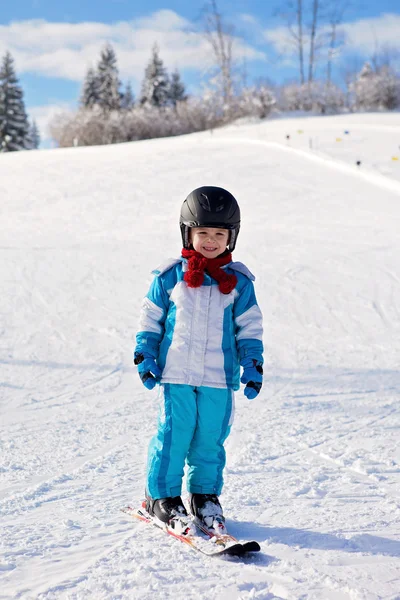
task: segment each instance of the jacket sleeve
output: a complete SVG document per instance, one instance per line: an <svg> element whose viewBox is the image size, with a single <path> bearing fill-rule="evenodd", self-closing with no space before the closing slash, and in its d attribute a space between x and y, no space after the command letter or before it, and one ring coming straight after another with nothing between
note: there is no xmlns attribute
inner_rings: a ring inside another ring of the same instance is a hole
<svg viewBox="0 0 400 600"><path fill-rule="evenodd" d="M234 303L234 316L236 340L239 356L239 360L242 365L243 359L248 358L255 359L263 364L263 344L262 340L263 332L262 314L257 302L253 282L247 278L245 284L239 294Z"/></svg>
<svg viewBox="0 0 400 600"><path fill-rule="evenodd" d="M136 343L135 352L144 352L150 354L153 358L158 359L159 347L164 334L164 325L169 304L169 297L164 288L162 276L156 276L153 281L149 290L146 296L143 300L140 314L138 332L136 336Z"/></svg>

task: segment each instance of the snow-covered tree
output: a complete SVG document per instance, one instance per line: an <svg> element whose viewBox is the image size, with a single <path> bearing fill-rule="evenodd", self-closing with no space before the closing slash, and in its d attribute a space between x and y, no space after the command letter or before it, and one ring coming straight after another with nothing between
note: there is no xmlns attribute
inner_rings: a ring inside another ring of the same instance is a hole
<svg viewBox="0 0 400 600"><path fill-rule="evenodd" d="M305 105L304 97L305 93L308 93L308 86L304 84L291 83L284 86L280 89L280 108L284 111L293 111L306 110Z"/></svg>
<svg viewBox="0 0 400 600"><path fill-rule="evenodd" d="M128 82L126 85L125 91L123 93L122 92L120 105L122 110L129 110L133 108L135 104L135 98L132 89L131 84Z"/></svg>
<svg viewBox="0 0 400 600"><path fill-rule="evenodd" d="M80 102L81 106L85 108L92 108L100 102L99 87L99 79L95 72L94 68L89 68L86 75L83 86Z"/></svg>
<svg viewBox="0 0 400 600"><path fill-rule="evenodd" d="M13 58L8 51L4 57L0 69L0 152L17 151L31 148L30 129L25 107L22 88L20 86L15 71Z"/></svg>
<svg viewBox="0 0 400 600"><path fill-rule="evenodd" d="M159 49L157 44L154 44L152 51L152 56L148 65L145 70L145 74L142 86L141 97L140 101L142 105L149 105L159 107L164 107L168 104L170 84L166 68L164 66L163 62L159 56Z"/></svg>
<svg viewBox="0 0 400 600"><path fill-rule="evenodd" d="M379 107L386 110L394 110L400 106L400 78L390 66L384 66L379 69L378 75Z"/></svg>
<svg viewBox="0 0 400 600"><path fill-rule="evenodd" d="M338 112L344 107L345 99L343 91L333 84L326 84L319 81L314 82L301 85L291 84L283 87L281 91L280 106L284 111L311 111L321 114L334 113Z"/></svg>
<svg viewBox="0 0 400 600"><path fill-rule="evenodd" d="M37 149L39 148L41 139L40 138L40 133L37 124L35 120L33 120L32 123L30 130L30 134L31 144L32 149Z"/></svg>
<svg viewBox="0 0 400 600"><path fill-rule="evenodd" d="M177 103L187 100L187 96L185 92L185 86L181 80L179 71L177 69L172 73L169 94L169 98L173 106L175 107Z"/></svg>
<svg viewBox="0 0 400 600"><path fill-rule="evenodd" d="M355 81L351 84L350 88L355 97L355 106L356 110L370 110L378 107L379 103L379 89L377 75L368 61L363 66Z"/></svg>
<svg viewBox="0 0 400 600"><path fill-rule="evenodd" d="M265 85L261 85L257 87L245 88L238 100L239 104L239 111L241 115L256 116L262 119L266 118L270 113L276 103L275 97L272 91Z"/></svg>
<svg viewBox="0 0 400 600"><path fill-rule="evenodd" d="M357 110L392 110L400 106L400 78L390 66L384 65L375 69L367 62L363 67L353 83L349 86L354 96L354 108Z"/></svg>
<svg viewBox="0 0 400 600"><path fill-rule="evenodd" d="M337 86L332 83L321 84L318 82L316 82L322 89L321 95L323 99L323 110L319 111L323 114L328 114L337 113L343 111L346 105L346 96L343 90Z"/></svg>
<svg viewBox="0 0 400 600"><path fill-rule="evenodd" d="M110 44L107 44L101 52L101 57L99 62L96 76L98 91L98 104L104 112L109 112L113 110L119 110L121 102L121 95L119 90L120 86L117 64L117 59L114 50Z"/></svg>

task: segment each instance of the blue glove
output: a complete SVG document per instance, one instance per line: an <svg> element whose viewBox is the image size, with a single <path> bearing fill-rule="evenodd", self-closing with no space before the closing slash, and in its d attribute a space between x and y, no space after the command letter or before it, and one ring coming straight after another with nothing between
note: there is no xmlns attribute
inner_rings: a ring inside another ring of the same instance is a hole
<svg viewBox="0 0 400 600"><path fill-rule="evenodd" d="M244 390L245 396L250 400L254 399L259 393L262 387L263 377L263 367L261 362L255 359L247 358L243 360L242 365L244 370L241 378L241 382L247 384Z"/></svg>
<svg viewBox="0 0 400 600"><path fill-rule="evenodd" d="M161 370L156 363L154 358L151 354L144 352L134 352L134 364L138 366L138 372L141 380L145 387L150 390L154 388L157 382L159 382L162 371Z"/></svg>

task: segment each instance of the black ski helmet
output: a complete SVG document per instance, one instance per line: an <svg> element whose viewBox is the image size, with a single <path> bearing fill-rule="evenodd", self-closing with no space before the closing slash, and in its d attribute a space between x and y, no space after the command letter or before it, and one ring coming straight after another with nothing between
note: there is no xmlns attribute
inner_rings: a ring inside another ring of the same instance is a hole
<svg viewBox="0 0 400 600"><path fill-rule="evenodd" d="M229 247L230 252L234 250L240 227L240 210L237 202L233 195L223 188L211 186L203 186L196 189L190 193L183 203L180 215L180 227L181 229L183 248L189 248L189 229L195 227L209 227L226 229L230 230Z"/></svg>

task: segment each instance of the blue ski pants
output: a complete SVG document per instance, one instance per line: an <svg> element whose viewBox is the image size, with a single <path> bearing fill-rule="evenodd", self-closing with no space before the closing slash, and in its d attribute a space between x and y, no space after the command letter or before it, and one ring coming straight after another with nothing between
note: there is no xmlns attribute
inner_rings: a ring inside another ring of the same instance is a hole
<svg viewBox="0 0 400 600"><path fill-rule="evenodd" d="M148 456L146 493L154 499L181 495L185 461L188 465L187 480L187 490L192 493L220 494L223 486L223 471L226 460L224 443L230 431L234 412L234 390L205 387L193 387L186 384L161 384L161 401L157 432L150 442Z"/></svg>

